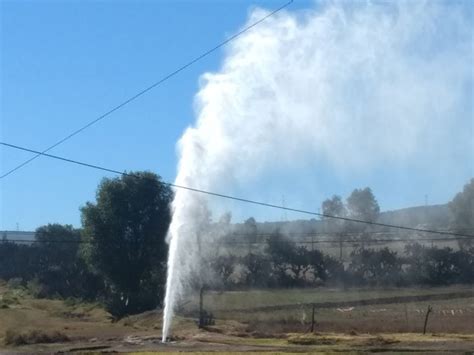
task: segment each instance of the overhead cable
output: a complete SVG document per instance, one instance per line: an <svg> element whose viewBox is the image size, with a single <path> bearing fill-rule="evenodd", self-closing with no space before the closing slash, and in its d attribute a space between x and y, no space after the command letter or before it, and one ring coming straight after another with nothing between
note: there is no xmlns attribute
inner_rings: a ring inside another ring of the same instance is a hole
<svg viewBox="0 0 474 355"><path fill-rule="evenodd" d="M131 102L135 100L163 83L202 59L219 49L269 18L290 5L294 0L290 0L290 1L264 16L260 19L241 30L220 43L171 72L127 99L89 122L43 150L38 152L36 155L26 160L0 176L0 180L25 166L34 160L41 156L90 127L117 111Z"/></svg>
<svg viewBox="0 0 474 355"><path fill-rule="evenodd" d="M209 191L188 186L177 185L177 184L166 182L161 182L166 185L178 189L182 189L211 196L232 200L265 207L299 213L309 215L363 224L389 228L433 234L470 238L474 238L474 235L446 231L418 228L371 221L363 220L347 217L337 216L300 209L272 204L245 198L238 197L216 192ZM58 160L99 170L127 176L131 176L137 178L143 178L139 175L120 171L100 166L79 161L46 153L41 153L43 156ZM0 142L1 145L11 148L37 154L39 152L35 150L4 142Z"/></svg>

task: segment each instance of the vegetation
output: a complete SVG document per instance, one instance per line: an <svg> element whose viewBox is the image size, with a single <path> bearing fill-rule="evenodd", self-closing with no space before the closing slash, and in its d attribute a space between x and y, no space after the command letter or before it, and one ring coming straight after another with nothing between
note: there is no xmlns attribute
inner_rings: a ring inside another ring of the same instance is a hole
<svg viewBox="0 0 474 355"><path fill-rule="evenodd" d="M422 285L431 286L457 284L474 284L474 248L455 250L451 248L426 247L416 243L407 245L404 255L400 255L388 248L376 249L362 247L354 250L350 256L350 261L346 267L341 262L317 249L310 250L276 234L268 238L268 246L264 253L259 254L251 253L242 257L231 255L220 257L213 263L216 272L221 278L221 284L231 288L252 287L291 287L333 285L356 286L389 286ZM243 268L244 272L239 273L234 271Z"/></svg>
<svg viewBox="0 0 474 355"><path fill-rule="evenodd" d="M375 198L370 188L367 187L363 189L355 189L347 199L347 209L351 218L364 221L374 222L377 220L380 210L378 203Z"/></svg>
<svg viewBox="0 0 474 355"><path fill-rule="evenodd" d="M170 205L172 197L172 192L168 185L163 184L158 176L152 173L144 172L113 179L104 179L98 187L96 204L88 202L82 209L83 237L87 243L84 252L87 263L107 282L107 295L108 309L114 314L121 316L127 314L140 312L156 307L160 302L166 275L166 266L167 248L165 239L171 218Z"/></svg>
<svg viewBox="0 0 474 355"><path fill-rule="evenodd" d="M453 224L456 229L460 231L470 231L474 230L474 177L469 183L465 185L463 191L457 194L454 198L450 203L449 206L453 215Z"/></svg>
<svg viewBox="0 0 474 355"><path fill-rule="evenodd" d="M165 281L167 249L165 238L171 218L170 205L172 194L170 188L157 175L146 172L138 172L114 179L104 179L98 187L96 202L89 202L81 209L83 228L79 230L67 225L50 224L36 229L36 244L17 244L4 239L0 242L0 279L7 280L12 287L24 287L37 297L92 300L101 302L111 314L117 317L141 312L160 306ZM363 243L344 260L328 255L326 250L299 244L278 229L268 236L264 248L250 249L251 243L262 243L260 225L252 217L239 226L249 237L249 250L242 254L226 248L226 254L219 253L208 263L218 277L211 287L232 289L241 288L284 288L331 285L348 287L371 286L382 286L474 284L474 248L471 243L462 243L461 248L426 246L415 242L398 251L387 248L372 248ZM354 190L345 201L336 195L322 203L323 214L372 221L377 220L380 208L370 188ZM452 227L459 231L466 231L473 227L474 178L464 188L449 205L452 213ZM335 242L350 231L358 239L370 238L372 226L323 217L326 232L335 234ZM226 213L216 224L209 221L209 225L232 234L231 215ZM16 303L16 297L3 297L0 303L0 308L7 309ZM376 230L383 235L384 230Z"/></svg>
<svg viewBox="0 0 474 355"><path fill-rule="evenodd" d="M140 172L113 179L103 179L97 191L97 203L88 202L82 209L83 230L77 230L68 225L51 224L39 227L35 235L37 243L27 244L17 244L4 239L0 243L0 279L12 280L27 288L38 297L61 298L79 298L87 300L99 300L105 303L108 311L117 316L141 312L159 305L165 277L165 264L167 253L165 238L170 221L170 204L172 197L171 189L156 175L148 172Z"/></svg>
<svg viewBox="0 0 474 355"><path fill-rule="evenodd" d="M473 298L454 298L452 294L472 292L469 287L451 286L428 288L373 288L367 289L353 288L346 290L332 288L279 289L215 292L205 292L204 301L206 309L217 316L216 324L205 329L196 329L196 315L190 318L176 317L173 330L173 339L193 341L193 350L202 350L203 354L216 350L248 351L250 346L256 345L255 351L294 351L340 351L343 344L345 350L365 352L371 349L378 337L400 340L400 347L390 349L394 352L405 350L416 341L421 343L416 347L420 351L472 350L474 325L472 321ZM160 345L161 311L152 311L126 317L119 321L112 322L109 314L96 304L67 300L35 299L23 287L13 288L0 281L0 298L18 298L10 308L0 308L0 348L6 347L6 352L55 353L84 352L118 352L132 349L138 353L145 350L158 352L171 350L182 351L183 342ZM447 295L442 299L417 302L355 307L352 311L342 312L336 308L317 309L315 316L316 321L315 334L308 333L311 321L311 303L337 302L422 295ZM311 348L310 344L300 348L285 348L296 338L302 337L315 338L321 346L334 346L334 348ZM427 329L432 335L422 336L419 331L423 328L424 313L429 303L435 308ZM290 305L286 310L254 311L254 307ZM199 298L197 293L195 299L183 306L186 313L188 309L199 309ZM16 341L7 340L6 333L9 339L19 339L18 344L26 343L17 336L32 336L27 344L15 349ZM226 344L235 344L230 349ZM427 342L433 342L428 349Z"/></svg>
<svg viewBox="0 0 474 355"><path fill-rule="evenodd" d="M457 194L449 204L450 211L453 217L452 226L457 232L471 234L474 232L474 177L469 183L465 185L463 191ZM459 241L460 248L471 248L474 244L472 239L464 239Z"/></svg>
<svg viewBox="0 0 474 355"><path fill-rule="evenodd" d="M58 331L50 332L50 333L39 330L33 330L21 332L17 332L13 330L7 330L4 341L6 345L16 345L14 346L22 345L42 343L52 343L65 342L70 339L63 333Z"/></svg>
<svg viewBox="0 0 474 355"><path fill-rule="evenodd" d="M243 257L232 255L220 257L219 262L213 262L216 273L221 275L223 285L227 287L291 287L324 285L365 286L441 285L474 283L474 249L471 239L467 238L458 251L450 247L425 246L414 242L406 245L405 250L398 252L385 247L380 249L369 248L371 226L333 218L329 216L346 217L367 221L377 221L380 209L371 189L367 187L363 189L355 189L347 199L345 204L340 196L335 195L322 203L323 216L326 231L335 233L335 242L351 231L353 237L366 242L352 252L346 265L321 250L299 245L290 237L286 237L277 230L268 237L266 249L260 253L253 252ZM474 179L449 203L453 213L453 224L457 230L466 232L474 221ZM258 234L258 226L252 217L243 224L244 230ZM235 271L244 269L239 273Z"/></svg>

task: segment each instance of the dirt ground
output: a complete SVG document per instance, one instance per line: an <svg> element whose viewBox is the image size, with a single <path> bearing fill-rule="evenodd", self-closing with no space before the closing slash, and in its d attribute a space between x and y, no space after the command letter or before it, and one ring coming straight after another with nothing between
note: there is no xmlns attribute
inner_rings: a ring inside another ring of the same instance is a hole
<svg viewBox="0 0 474 355"><path fill-rule="evenodd" d="M358 290L348 291L345 296L330 290L274 290L273 299L264 291L253 291L234 293L209 293L205 299L206 309L216 312L217 320L215 325L200 330L196 325L195 309L191 300L186 311L174 319L171 341L161 344L161 311L152 311L113 322L109 314L96 304L87 304L71 301L35 299L22 289L10 289L0 284L0 354L45 353L68 353L95 354L115 352L145 354L184 352L246 353L259 352L278 353L389 352L464 353L474 351L474 297L450 298L437 296L417 302L382 304L378 302L351 307L332 307L317 309L315 331L309 333L310 317L304 302L348 301L401 297L407 301L407 295L462 295L470 288L443 288L424 290L379 290L375 293ZM256 297L256 292L269 304L278 307L270 311L244 311L260 305ZM421 334L427 304L432 304L434 311L430 316L427 335ZM287 307L294 301L295 308ZM287 305L279 310L279 304ZM231 311L225 312L227 306Z"/></svg>
<svg viewBox="0 0 474 355"><path fill-rule="evenodd" d="M164 344L160 342L159 334L148 334L144 331L134 330L119 335L120 332L103 337L87 339L75 339L65 343L27 345L13 348L6 348L0 351L1 354L38 353L48 353L52 354L67 353L95 354L108 353L117 353L150 354L188 352L212 353L258 353L262 352L275 353L338 353L342 352L355 353L397 353L408 352L431 353L466 353L474 350L474 335L436 334L430 334L422 335L410 333L384 334L346 334L341 333L289 334L280 335L276 338L260 337L256 335L228 334L220 333L221 329L217 327L212 330L194 330L189 333L179 331L173 340Z"/></svg>

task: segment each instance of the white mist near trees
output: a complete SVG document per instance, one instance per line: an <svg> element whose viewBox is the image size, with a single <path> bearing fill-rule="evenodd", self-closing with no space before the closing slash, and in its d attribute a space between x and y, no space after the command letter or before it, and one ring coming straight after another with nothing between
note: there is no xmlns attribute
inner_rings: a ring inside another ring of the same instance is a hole
<svg viewBox="0 0 474 355"><path fill-rule="evenodd" d="M297 12L284 12L268 19L230 44L226 51L222 67L217 73L205 73L201 79L201 87L196 96L196 124L186 130L179 142L179 164L176 184L207 190L229 191L232 187L248 183L269 169L288 169L301 162L319 160L328 162L336 169L364 168L384 161L405 162L411 159L429 156L430 147L445 141L453 128L464 122L472 85L472 29L463 4L406 2L401 4L326 4L317 9ZM169 332L174 309L193 286L205 281L205 254L216 246L198 241L207 240L206 227L209 218L207 196L183 190L177 190L173 204L174 214L169 233L170 244L163 335L164 341ZM250 14L248 22L252 23L268 12L257 8Z"/></svg>

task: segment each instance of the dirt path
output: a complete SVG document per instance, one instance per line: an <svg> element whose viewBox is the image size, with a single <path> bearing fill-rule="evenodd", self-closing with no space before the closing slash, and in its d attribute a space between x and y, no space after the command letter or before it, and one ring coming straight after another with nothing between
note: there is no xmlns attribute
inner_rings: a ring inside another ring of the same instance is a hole
<svg viewBox="0 0 474 355"><path fill-rule="evenodd" d="M137 354L144 353L150 354L161 353L196 352L205 353L212 352L216 354L234 352L256 353L265 352L275 353L344 352L360 352L381 353L392 352L396 353L405 352L444 353L448 352L461 353L471 351L474 347L474 336L462 336L450 334L432 334L423 336L414 334L388 334L372 335L368 334L352 335L332 333L322 334L289 334L284 338L244 338L207 332L200 332L191 337L163 344L157 336L140 336L132 335L95 344L77 342L72 344L56 344L48 346L28 346L13 350L0 352L1 355L29 353L60 354L68 353L95 354L116 352Z"/></svg>

